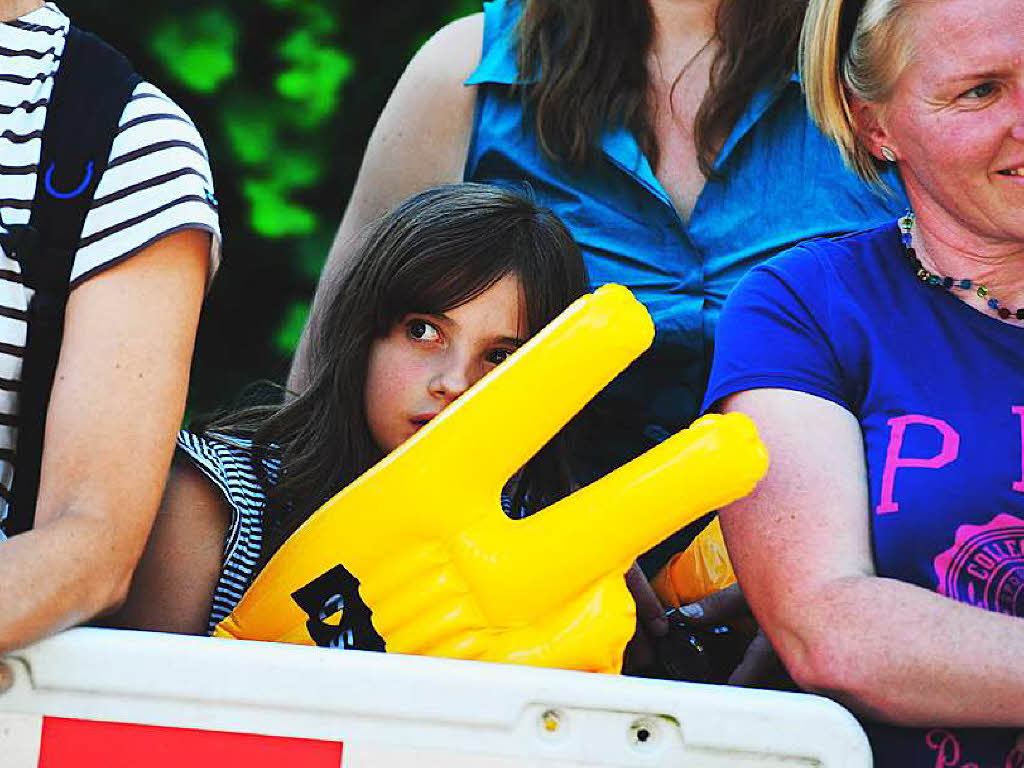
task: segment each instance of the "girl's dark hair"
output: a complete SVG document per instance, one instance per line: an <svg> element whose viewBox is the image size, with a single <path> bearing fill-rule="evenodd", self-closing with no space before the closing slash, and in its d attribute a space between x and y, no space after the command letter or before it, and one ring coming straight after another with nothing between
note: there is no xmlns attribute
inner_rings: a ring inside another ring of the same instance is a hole
<svg viewBox="0 0 1024 768"><path fill-rule="evenodd" d="M487 185L465 183L431 189L411 197L369 229L360 247L334 282L326 286L324 318L310 339L309 387L283 404L250 408L208 424L202 431L212 436L249 438L266 493L263 554L266 559L321 505L384 456L373 439L365 415L364 389L371 345L407 313L442 313L472 300L508 274L517 275L523 287L528 335L534 334L589 288L581 252L559 218L520 194ZM571 481L562 431L527 464L520 476L513 504L537 507L570 491ZM268 478L264 460L271 456L281 461L276 478Z"/></svg>
<svg viewBox="0 0 1024 768"><path fill-rule="evenodd" d="M624 127L634 133L653 168L658 168L659 150L647 112L648 81L646 59L653 37L653 17L647 0L524 0L524 11L519 24L519 72L540 77L537 83L522 86L523 100L532 116L540 147L548 158L578 167L588 164L604 129ZM780 87L795 69L795 56L806 0L719 0L714 33L720 46L711 67L711 84L695 119L695 139L699 165L704 175L710 177L717 152L757 88L764 86Z"/></svg>

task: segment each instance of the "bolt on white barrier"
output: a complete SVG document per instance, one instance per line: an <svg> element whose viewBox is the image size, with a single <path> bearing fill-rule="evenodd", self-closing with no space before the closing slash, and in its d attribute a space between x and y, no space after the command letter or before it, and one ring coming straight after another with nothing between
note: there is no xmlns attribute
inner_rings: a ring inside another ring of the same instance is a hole
<svg viewBox="0 0 1024 768"><path fill-rule="evenodd" d="M5 768L116 768L153 765L181 765L190 768L257 768L294 765L306 768L496 768L632 766L683 766L699 768L744 768L812 766L859 768L872 765L867 739L854 717L834 702L813 696L453 660L101 629L75 629L8 656L1 662L12 684L0 693L0 764Z"/></svg>

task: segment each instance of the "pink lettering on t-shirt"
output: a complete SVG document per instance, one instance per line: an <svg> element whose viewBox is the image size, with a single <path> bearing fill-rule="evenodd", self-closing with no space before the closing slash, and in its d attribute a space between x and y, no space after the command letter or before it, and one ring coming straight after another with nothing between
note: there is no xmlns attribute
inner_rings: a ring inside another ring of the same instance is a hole
<svg viewBox="0 0 1024 768"><path fill-rule="evenodd" d="M958 432L944 421L923 415L911 414L891 419L887 422L891 427L890 438L882 480L881 498L876 510L876 514L885 514L898 511L899 507L893 497L894 480L898 469L911 468L920 468L935 469L943 467L957 458L960 440ZM942 436L942 447L938 454L929 458L900 457L900 453L907 425L918 424L932 427L939 431Z"/></svg>
<svg viewBox="0 0 1024 768"><path fill-rule="evenodd" d="M940 729L934 729L925 734L925 740L928 747L935 755L934 768L979 768L979 763L972 761L961 762L961 745L957 736L953 733ZM1024 755L1024 746L1022 746L1023 736L1018 738L1017 745L1007 753L1002 764L992 768L1021 768Z"/></svg>
<svg viewBox="0 0 1024 768"><path fill-rule="evenodd" d="M935 768L949 768L958 767L960 763L961 748L960 743L955 735L945 730L936 729L927 733L925 737L926 743L936 754Z"/></svg>
<svg viewBox="0 0 1024 768"><path fill-rule="evenodd" d="M1019 417L1021 425L1021 480L1015 481L1012 485L1012 489L1020 492L1024 492L1024 406L1012 406L1011 411Z"/></svg>

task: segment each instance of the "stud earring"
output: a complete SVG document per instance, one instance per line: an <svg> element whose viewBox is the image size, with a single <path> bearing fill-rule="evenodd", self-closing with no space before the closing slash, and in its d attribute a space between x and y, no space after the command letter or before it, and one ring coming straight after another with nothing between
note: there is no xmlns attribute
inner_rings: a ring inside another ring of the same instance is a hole
<svg viewBox="0 0 1024 768"><path fill-rule="evenodd" d="M889 147L885 146L881 146L880 151L882 155L886 161L891 163L895 163L897 159L895 154Z"/></svg>

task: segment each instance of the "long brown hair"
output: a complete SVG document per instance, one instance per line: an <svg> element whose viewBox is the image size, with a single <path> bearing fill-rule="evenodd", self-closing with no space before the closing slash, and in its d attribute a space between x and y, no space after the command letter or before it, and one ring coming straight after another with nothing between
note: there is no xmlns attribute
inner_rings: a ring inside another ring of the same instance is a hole
<svg viewBox="0 0 1024 768"><path fill-rule="evenodd" d="M532 115L539 146L548 158L580 168L589 162L603 130L621 127L631 130L653 167L658 167L659 150L647 112L648 81L646 59L653 37L653 17L647 0L522 0L524 9L519 26L519 70L540 80L521 86L523 100ZM720 0L716 14L715 35L719 47L712 64L710 85L696 117L695 129L698 163L705 176L710 176L719 148L758 87L780 87L793 71L805 0Z"/></svg>
<svg viewBox="0 0 1024 768"><path fill-rule="evenodd" d="M371 228L346 270L325 288L325 316L310 339L309 361L310 383L302 393L280 405L253 407L206 424L200 431L214 438L243 438L252 442L253 462L265 491L263 558L272 554L316 509L383 457L366 421L364 391L371 343L389 332L395 322L410 313L439 314L470 301L510 273L519 277L523 289L528 335L536 333L589 288L581 253L562 222L552 213L520 194L488 185L464 183L429 189L408 199ZM520 475L512 507L532 511L572 489L563 430L529 462Z"/></svg>

